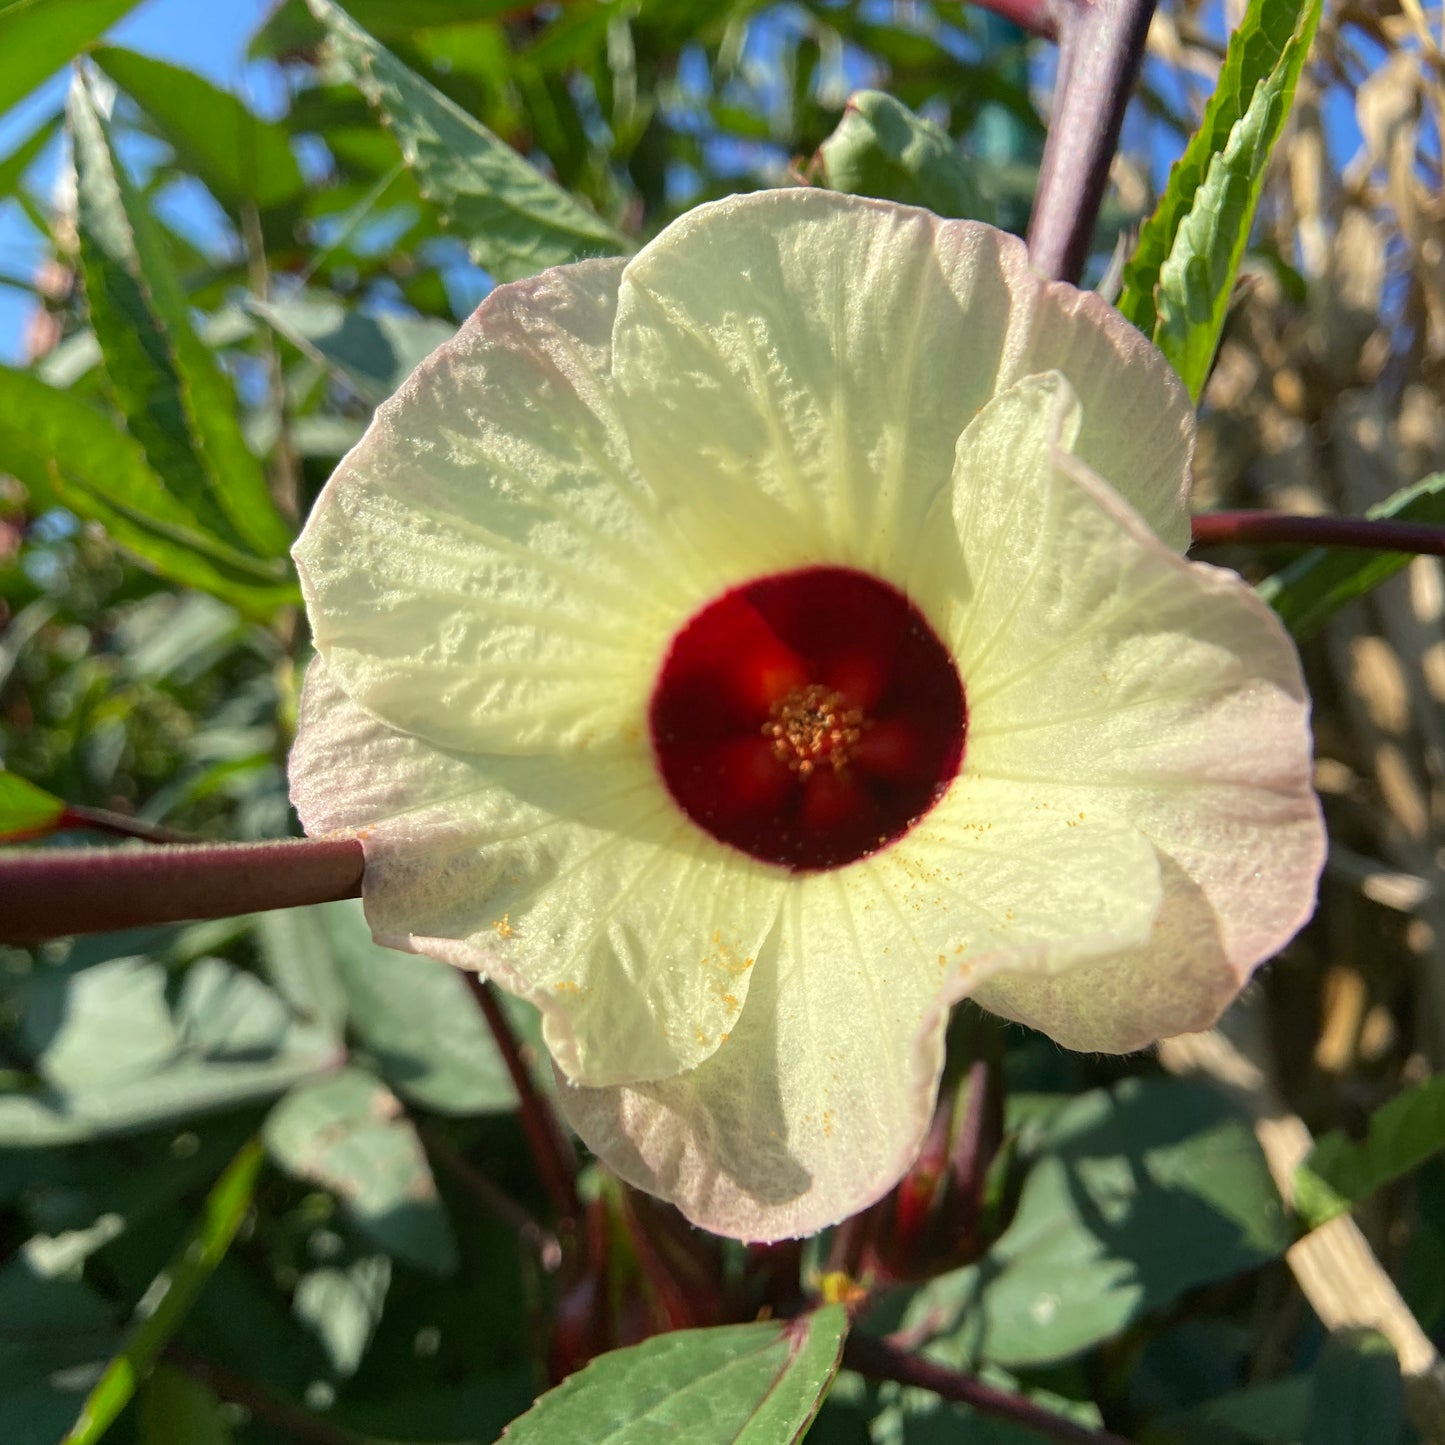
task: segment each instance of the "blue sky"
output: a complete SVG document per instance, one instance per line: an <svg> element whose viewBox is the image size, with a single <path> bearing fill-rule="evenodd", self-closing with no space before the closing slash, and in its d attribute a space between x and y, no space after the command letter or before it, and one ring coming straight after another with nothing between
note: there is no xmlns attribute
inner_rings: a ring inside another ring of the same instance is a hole
<svg viewBox="0 0 1445 1445"><path fill-rule="evenodd" d="M263 113L275 106L265 67L249 65L244 58L246 43L272 4L269 0L146 0L110 31L108 40L197 70L245 98ZM0 202L0 275L29 275L43 254L42 243L18 207L11 202ZM69 75L59 74L0 120L0 156L6 155L64 102ZM18 361L24 322L31 306L24 292L0 283L0 361ZM59 167L59 149L56 145L37 165L31 178L48 187Z"/></svg>

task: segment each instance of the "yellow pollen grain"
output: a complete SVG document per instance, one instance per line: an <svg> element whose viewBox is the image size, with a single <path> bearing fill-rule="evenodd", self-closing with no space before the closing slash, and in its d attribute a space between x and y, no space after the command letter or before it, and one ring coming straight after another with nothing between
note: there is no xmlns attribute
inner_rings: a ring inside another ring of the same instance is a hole
<svg viewBox="0 0 1445 1445"><path fill-rule="evenodd" d="M761 734L770 741L773 756L801 778L806 780L820 764L827 763L836 771L842 770L850 760L854 749L868 723L860 707L846 707L842 694L821 684L810 684L795 688L771 707L768 721L762 725Z"/></svg>
<svg viewBox="0 0 1445 1445"><path fill-rule="evenodd" d="M492 926L500 938L509 939L516 936L516 931L510 923L508 914L504 914L500 919L494 921Z"/></svg>

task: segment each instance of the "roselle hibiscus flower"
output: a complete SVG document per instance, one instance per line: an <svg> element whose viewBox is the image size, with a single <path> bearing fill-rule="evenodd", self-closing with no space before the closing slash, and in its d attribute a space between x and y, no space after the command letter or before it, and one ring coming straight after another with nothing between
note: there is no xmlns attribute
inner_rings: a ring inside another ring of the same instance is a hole
<svg viewBox="0 0 1445 1445"><path fill-rule="evenodd" d="M323 491L296 551L319 655L308 674L292 768L293 798L309 833L356 830L366 852L365 907L378 940L480 971L539 1006L566 1117L612 1169L712 1230L757 1240L809 1233L872 1202L899 1178L918 1151L935 1097L948 1007L964 996L1078 1049L1124 1051L1207 1024L1308 915L1323 851L1302 682L1291 642L1235 574L1184 561L1192 417L1186 394L1158 352L1097 297L1034 277L1020 242L990 228L822 191L791 189L729 199L688 213L632 259L579 262L497 290L386 406Z"/></svg>

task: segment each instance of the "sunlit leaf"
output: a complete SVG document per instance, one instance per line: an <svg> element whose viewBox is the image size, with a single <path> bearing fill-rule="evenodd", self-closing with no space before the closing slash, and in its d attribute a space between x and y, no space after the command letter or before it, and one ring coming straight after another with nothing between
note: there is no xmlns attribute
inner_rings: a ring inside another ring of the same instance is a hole
<svg viewBox="0 0 1445 1445"><path fill-rule="evenodd" d="M1407 553L1318 548L1310 550L1259 585L1259 592L1279 614L1295 637L1302 640L1314 634L1341 606L1371 591L1410 564L1412 557ZM1445 524L1445 473L1436 473L1367 510L1368 518Z"/></svg>
<svg viewBox="0 0 1445 1445"><path fill-rule="evenodd" d="M1232 36L1219 82L1199 129L1173 170L1156 210L1142 230L1116 305L1161 347L1197 399L1202 390L1220 337L1241 257L1248 240L1269 157L1288 117L1296 85L1322 12L1322 0L1252 0L1242 23Z"/></svg>
<svg viewBox="0 0 1445 1445"><path fill-rule="evenodd" d="M893 97L878 91L859 91L851 96L839 125L820 147L826 184L836 190L925 207L939 215L954 218L991 219L965 161L947 132L916 115Z"/></svg>
<svg viewBox="0 0 1445 1445"><path fill-rule="evenodd" d="M93 53L94 62L137 102L185 166L189 167L234 214L249 202L264 210L299 199L305 184L284 127L260 119L238 99L195 72L124 49L103 46Z"/></svg>
<svg viewBox="0 0 1445 1445"><path fill-rule="evenodd" d="M64 813L65 803L12 773L0 770L0 841L37 836L50 831Z"/></svg>
<svg viewBox="0 0 1445 1445"><path fill-rule="evenodd" d="M328 0L307 0L314 14L325 24L332 53L338 63L384 119L399 142L425 196L439 207L452 229L465 241L474 259L500 281L514 280L580 257L618 253L625 240L500 139L404 65Z"/></svg>
<svg viewBox="0 0 1445 1445"><path fill-rule="evenodd" d="M77 174L77 222L88 306L111 389L129 430L141 444L151 467L199 526L220 545L254 556L259 565L283 555L291 537L271 498L261 464L244 445L231 384L193 330L186 297L157 224L116 158L108 127L95 106L84 78L78 76L71 90L69 112Z"/></svg>
<svg viewBox="0 0 1445 1445"><path fill-rule="evenodd" d="M6 110L91 44L135 6L140 0L0 0L0 114Z"/></svg>
<svg viewBox="0 0 1445 1445"><path fill-rule="evenodd" d="M455 1240L421 1144L398 1099L381 1082L360 1069L348 1068L329 1078L294 1090L271 1111L263 1133L272 1158L291 1174L334 1191L357 1226L391 1254L440 1275L452 1272L457 1262Z"/></svg>
<svg viewBox="0 0 1445 1445"><path fill-rule="evenodd" d="M140 1316L122 1351L111 1361L89 1395L78 1418L61 1445L95 1445L130 1399L186 1316L197 1295L224 1256L248 1210L264 1156L260 1143L253 1141L244 1146L209 1193L193 1233L178 1250L148 1296L146 1312Z"/></svg>
<svg viewBox="0 0 1445 1445"><path fill-rule="evenodd" d="M673 1445L785 1445L800 1440L816 1414L837 1369L848 1321L843 1306L833 1305L789 1320L670 1333L601 1357L545 1395L504 1433L507 1445L596 1445L626 1439L665 1439Z"/></svg>

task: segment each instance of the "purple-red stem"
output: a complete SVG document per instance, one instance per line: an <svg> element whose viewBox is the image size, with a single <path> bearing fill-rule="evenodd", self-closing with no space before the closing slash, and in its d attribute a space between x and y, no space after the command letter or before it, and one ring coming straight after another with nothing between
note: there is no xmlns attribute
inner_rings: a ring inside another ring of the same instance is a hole
<svg viewBox="0 0 1445 1445"><path fill-rule="evenodd" d="M346 838L120 848L38 849L0 852L0 942L21 945L56 937L207 918L216 918L358 896L364 864L360 842Z"/></svg>
<svg viewBox="0 0 1445 1445"><path fill-rule="evenodd" d="M1262 511L1228 511L1197 514L1192 518L1192 537L1196 546L1243 545L1267 545L1322 546L1445 556L1445 526L1361 518L1296 515Z"/></svg>
<svg viewBox="0 0 1445 1445"><path fill-rule="evenodd" d="M1082 1426L1038 1405L1023 1396L991 1386L973 1376L904 1351L875 1337L853 1332L846 1339L841 1364L870 1379L895 1382L930 1390L944 1400L969 1406L979 1412L1009 1422L1063 1445L1130 1445L1125 1439L1105 1430Z"/></svg>
<svg viewBox="0 0 1445 1445"><path fill-rule="evenodd" d="M463 975L494 1037L519 1098L519 1117L544 1187L561 1221L579 1219L581 1207L576 1190L576 1155L552 1107L537 1086L521 1054L517 1039L490 983L469 970Z"/></svg>
<svg viewBox="0 0 1445 1445"><path fill-rule="evenodd" d="M1157 0L1061 0L1056 13L1060 50L1053 105L1028 235L1029 256L1033 268L1046 277L1076 283L1083 273L1128 102L1142 62L1148 29Z"/></svg>
<svg viewBox="0 0 1445 1445"><path fill-rule="evenodd" d="M1059 29L1058 9L1073 2L1070 0L1032 0L973 0L977 8L989 11L1010 22L1034 37L1047 40L1057 40Z"/></svg>

